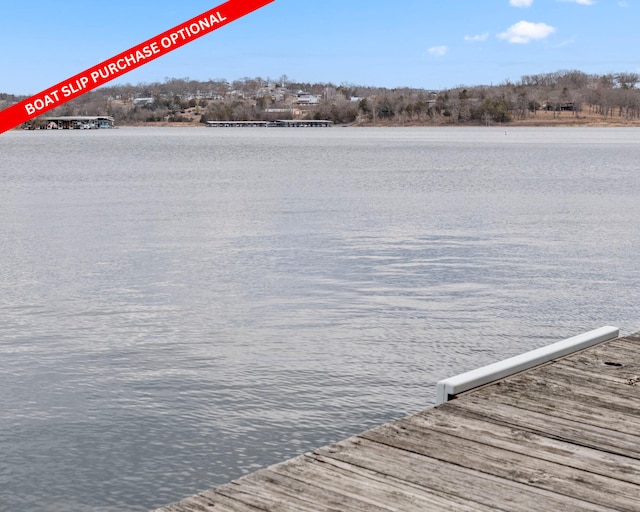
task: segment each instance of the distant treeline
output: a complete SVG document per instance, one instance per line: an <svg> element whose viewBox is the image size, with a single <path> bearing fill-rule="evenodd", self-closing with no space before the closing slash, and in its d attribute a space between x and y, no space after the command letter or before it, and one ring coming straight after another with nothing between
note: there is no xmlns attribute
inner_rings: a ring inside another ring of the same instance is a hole
<svg viewBox="0 0 640 512"><path fill-rule="evenodd" d="M27 97L25 96L18 96L11 94L4 93L0 93L0 110L3 110L8 107L17 102L21 101Z"/></svg>
<svg viewBox="0 0 640 512"><path fill-rule="evenodd" d="M156 122L204 122L208 120L265 120L294 118L327 119L339 124L494 124L527 119L535 116L541 111L547 111L559 116L588 114L600 116L605 120L612 118L636 119L640 117L640 75L633 73L597 75L572 70L524 76L517 82L505 82L499 85L458 87L440 91L410 88L384 88L344 84L294 82L284 75L278 79L245 78L231 82L224 79L200 81L183 78L167 78L164 82L107 86L88 93L51 112L56 115L111 115L120 125ZM22 98L0 93L0 109Z"/></svg>

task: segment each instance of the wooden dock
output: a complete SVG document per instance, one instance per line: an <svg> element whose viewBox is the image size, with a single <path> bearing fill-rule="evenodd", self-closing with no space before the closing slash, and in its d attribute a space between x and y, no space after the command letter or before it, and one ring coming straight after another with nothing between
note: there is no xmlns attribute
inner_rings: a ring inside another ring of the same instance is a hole
<svg viewBox="0 0 640 512"><path fill-rule="evenodd" d="M156 512L224 512L289 511L294 512L473 511L640 511L640 333L616 338L466 392L441 405L265 469L161 509Z"/></svg>

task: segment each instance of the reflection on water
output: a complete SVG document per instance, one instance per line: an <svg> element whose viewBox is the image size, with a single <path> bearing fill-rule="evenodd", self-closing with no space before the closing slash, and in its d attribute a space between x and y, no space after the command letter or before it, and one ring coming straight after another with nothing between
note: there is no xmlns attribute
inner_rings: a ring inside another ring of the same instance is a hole
<svg viewBox="0 0 640 512"><path fill-rule="evenodd" d="M124 129L100 132L11 132L0 137L0 275L4 287L0 296L0 511L146 510L433 404L435 381L608 323L627 331L638 330L639 224L638 130L622 129L495 129L337 129L285 130Z"/></svg>

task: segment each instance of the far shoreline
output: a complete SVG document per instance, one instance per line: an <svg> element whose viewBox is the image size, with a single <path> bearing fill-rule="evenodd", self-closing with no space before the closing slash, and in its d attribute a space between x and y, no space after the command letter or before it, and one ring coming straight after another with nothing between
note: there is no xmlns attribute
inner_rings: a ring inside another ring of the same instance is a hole
<svg viewBox="0 0 640 512"><path fill-rule="evenodd" d="M599 114L587 113L562 113L546 111L539 111L534 115L529 115L523 119L518 119L500 123L494 122L484 124L476 122L429 122L414 120L402 122L379 121L375 122L367 121L348 123L335 123L334 128L453 128L499 128L504 129L526 127L557 128L640 128L640 118L627 118L616 116L610 116L606 118ZM116 119L115 129L122 128L206 128L205 124L195 119L177 122L163 121L128 123L119 124ZM28 130L39 131L41 130L22 126L14 128L14 130ZM320 128L303 128L307 129L322 129ZM294 128L280 128L284 129L296 129Z"/></svg>
<svg viewBox="0 0 640 512"><path fill-rule="evenodd" d="M618 116L605 118L600 114L584 113L563 113L540 111L534 115L530 115L524 119L519 119L501 123L493 122L488 124L456 122L423 122L417 121L395 122L371 122L335 123L334 128L349 128L353 127L374 128L431 127L436 128L465 127L509 128L514 127L595 127L599 128L618 127L640 127L640 118L626 119ZM206 127L203 123L194 120L190 122L167 122L169 121L137 123L118 124L119 127Z"/></svg>

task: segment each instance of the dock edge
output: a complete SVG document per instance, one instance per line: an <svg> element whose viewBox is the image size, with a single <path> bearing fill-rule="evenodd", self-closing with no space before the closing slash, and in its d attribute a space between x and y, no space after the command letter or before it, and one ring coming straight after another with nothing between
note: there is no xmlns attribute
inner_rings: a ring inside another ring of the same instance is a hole
<svg viewBox="0 0 640 512"><path fill-rule="evenodd" d="M527 369L543 364L552 360L572 353L619 336L619 327L605 326L537 349L462 374L439 381L436 386L436 405L440 405L452 399L458 394L481 386Z"/></svg>

